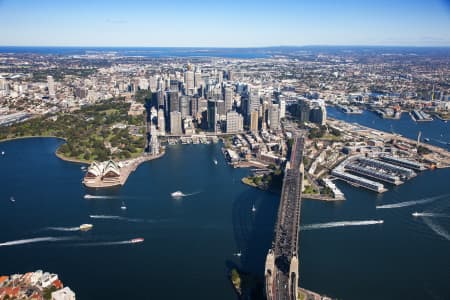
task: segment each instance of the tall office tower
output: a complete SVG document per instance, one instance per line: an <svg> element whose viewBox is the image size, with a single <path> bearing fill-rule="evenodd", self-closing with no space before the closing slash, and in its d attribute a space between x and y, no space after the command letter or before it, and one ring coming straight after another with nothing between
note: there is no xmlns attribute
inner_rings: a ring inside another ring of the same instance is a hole
<svg viewBox="0 0 450 300"><path fill-rule="evenodd" d="M252 90L250 93L248 100L247 107L247 115L249 115L254 111L258 111L260 106L260 98L258 90Z"/></svg>
<svg viewBox="0 0 450 300"><path fill-rule="evenodd" d="M225 110L227 112L232 110L233 104L233 95L234 93L232 87L225 87L224 92Z"/></svg>
<svg viewBox="0 0 450 300"><path fill-rule="evenodd" d="M217 74L217 81L220 85L223 81L223 71L218 71Z"/></svg>
<svg viewBox="0 0 450 300"><path fill-rule="evenodd" d="M325 103L322 101L318 102L314 102L312 109L310 111L309 120L314 123L321 125L325 125L327 117Z"/></svg>
<svg viewBox="0 0 450 300"><path fill-rule="evenodd" d="M148 90L149 88L149 83L147 79L143 78L139 78L138 81L138 86L140 90Z"/></svg>
<svg viewBox="0 0 450 300"><path fill-rule="evenodd" d="M176 111L180 111L180 109L179 96L178 91L172 91L172 89L169 93L169 111L171 112Z"/></svg>
<svg viewBox="0 0 450 300"><path fill-rule="evenodd" d="M49 98L54 98L56 94L55 87L55 83L53 77L54 76L47 76L47 84L48 86Z"/></svg>
<svg viewBox="0 0 450 300"><path fill-rule="evenodd" d="M229 133L233 133L242 132L243 130L243 116L240 114L234 111L228 111L226 115L226 132Z"/></svg>
<svg viewBox="0 0 450 300"><path fill-rule="evenodd" d="M160 108L164 107L164 94L162 90L158 90L157 93L157 98L158 108Z"/></svg>
<svg viewBox="0 0 450 300"><path fill-rule="evenodd" d="M307 122L309 121L310 113L310 104L308 100L306 99L299 99L298 102L298 109L299 121L302 122Z"/></svg>
<svg viewBox="0 0 450 300"><path fill-rule="evenodd" d="M189 115L189 111L190 105L189 100L190 100L188 96L180 96L179 99L180 111L182 115L182 118L184 118Z"/></svg>
<svg viewBox="0 0 450 300"><path fill-rule="evenodd" d="M199 96L195 95L197 96L192 97L190 103L190 107L191 115L195 120L197 117L197 113L199 110Z"/></svg>
<svg viewBox="0 0 450 300"><path fill-rule="evenodd" d="M216 100L210 99L209 101L208 99L207 114L208 130L211 131L216 131L217 115L217 105Z"/></svg>
<svg viewBox="0 0 450 300"><path fill-rule="evenodd" d="M150 76L149 79L149 87L152 92L154 92L158 90L158 82L155 76Z"/></svg>
<svg viewBox="0 0 450 300"><path fill-rule="evenodd" d="M181 113L178 111L174 111L170 112L170 133L173 135L182 135L182 122Z"/></svg>
<svg viewBox="0 0 450 300"><path fill-rule="evenodd" d="M224 100L218 100L216 101L217 107L217 114L220 116L224 116L226 115L225 104Z"/></svg>
<svg viewBox="0 0 450 300"><path fill-rule="evenodd" d="M263 103L261 106L261 130L265 131L267 128L268 117L269 103L267 102L263 102Z"/></svg>
<svg viewBox="0 0 450 300"><path fill-rule="evenodd" d="M279 99L280 111L280 119L281 119L285 118L286 114L286 103L285 99Z"/></svg>
<svg viewBox="0 0 450 300"><path fill-rule="evenodd" d="M165 87L165 83L162 77L158 77L157 82L157 90L161 90L164 91L166 86Z"/></svg>
<svg viewBox="0 0 450 300"><path fill-rule="evenodd" d="M190 135L195 134L195 127L193 123L193 120L191 116L187 116L187 117L183 119L183 126L184 132L186 135Z"/></svg>
<svg viewBox="0 0 450 300"><path fill-rule="evenodd" d="M255 133L258 132L258 127L259 115L258 111L252 111L250 115L250 131Z"/></svg>
<svg viewBox="0 0 450 300"><path fill-rule="evenodd" d="M234 79L234 71L230 70L229 70L227 74L228 75L227 77L229 81L233 81Z"/></svg>
<svg viewBox="0 0 450 300"><path fill-rule="evenodd" d="M271 130L278 130L280 127L280 111L279 106L278 104L274 104L272 103L269 108L269 125Z"/></svg>
<svg viewBox="0 0 450 300"><path fill-rule="evenodd" d="M178 93L179 89L179 84L178 80L174 79L170 79L170 90L173 91L177 91Z"/></svg>
<svg viewBox="0 0 450 300"><path fill-rule="evenodd" d="M204 85L203 83L201 70L197 68L194 74L194 85L195 89L199 89L202 85Z"/></svg>
<svg viewBox="0 0 450 300"><path fill-rule="evenodd" d="M184 75L185 88L187 96L188 95L193 95L194 93L195 86L194 81L194 72L192 71L186 71Z"/></svg>
<svg viewBox="0 0 450 300"><path fill-rule="evenodd" d="M158 127L160 135L165 135L165 118L163 109L159 109L157 114L158 116Z"/></svg>
<svg viewBox="0 0 450 300"><path fill-rule="evenodd" d="M152 155L158 155L160 152L160 144L158 139L158 135L154 124L150 124L150 129L147 136L148 147L147 148L148 153Z"/></svg>

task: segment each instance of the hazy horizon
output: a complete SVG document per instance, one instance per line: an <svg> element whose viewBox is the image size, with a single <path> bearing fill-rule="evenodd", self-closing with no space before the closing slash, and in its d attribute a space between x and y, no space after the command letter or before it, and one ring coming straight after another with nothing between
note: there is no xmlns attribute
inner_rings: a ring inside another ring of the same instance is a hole
<svg viewBox="0 0 450 300"><path fill-rule="evenodd" d="M167 47L252 48L285 46L365 46L450 47L450 0L404 0L390 1L386 0L372 1L343 0L338 2L329 0L305 1L283 0L276 1L232 0L225 2L202 3L198 0L183 1L175 0L165 3L151 3L142 0L116 1L97 0L93 1L62 1L0 0L0 26L7 29L0 32L0 44L5 46L84 47Z"/></svg>

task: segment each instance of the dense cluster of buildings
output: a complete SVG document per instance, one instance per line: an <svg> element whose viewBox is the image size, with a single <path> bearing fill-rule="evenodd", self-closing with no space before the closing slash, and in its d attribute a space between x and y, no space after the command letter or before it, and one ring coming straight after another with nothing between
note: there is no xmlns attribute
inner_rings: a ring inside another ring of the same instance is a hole
<svg viewBox="0 0 450 300"><path fill-rule="evenodd" d="M23 274L16 274L8 276L0 276L0 299L25 299L42 300L47 299L49 294L51 300L75 300L75 293L68 287L64 287L62 282L58 279L58 275L53 273L43 272L41 269L36 271Z"/></svg>

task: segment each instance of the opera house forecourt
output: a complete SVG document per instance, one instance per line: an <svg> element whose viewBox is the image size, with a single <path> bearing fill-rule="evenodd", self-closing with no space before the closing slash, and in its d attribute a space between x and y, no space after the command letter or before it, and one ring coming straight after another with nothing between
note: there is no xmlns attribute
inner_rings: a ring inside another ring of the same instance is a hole
<svg viewBox="0 0 450 300"><path fill-rule="evenodd" d="M110 187L117 186L121 185L121 168L120 163L116 163L112 160L108 160L110 161L100 162L100 163L95 161L90 165L83 180L83 184L88 187Z"/></svg>

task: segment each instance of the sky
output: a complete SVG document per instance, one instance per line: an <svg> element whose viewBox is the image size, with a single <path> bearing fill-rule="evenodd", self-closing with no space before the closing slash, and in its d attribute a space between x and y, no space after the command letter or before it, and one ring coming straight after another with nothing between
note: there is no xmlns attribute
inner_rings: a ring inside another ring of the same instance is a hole
<svg viewBox="0 0 450 300"><path fill-rule="evenodd" d="M450 46L450 0L254 0L129 0L125 1L103 0L0 0L0 45L31 46L87 46L198 47L237 47L330 45Z"/></svg>

